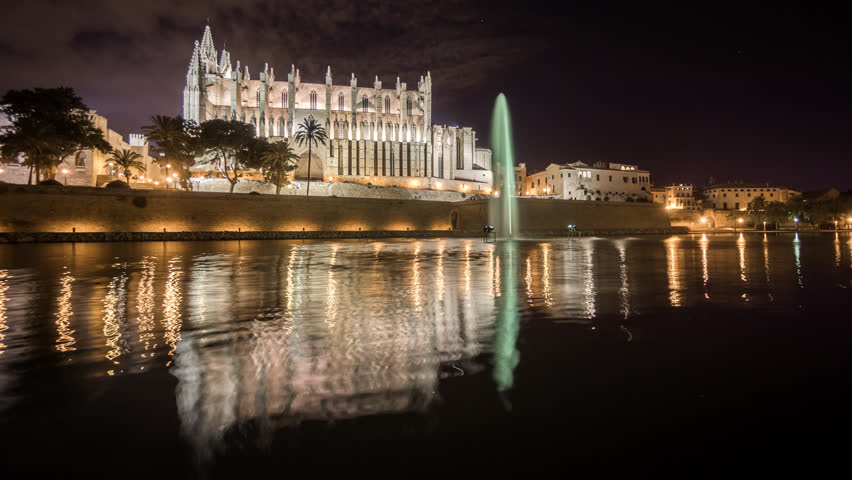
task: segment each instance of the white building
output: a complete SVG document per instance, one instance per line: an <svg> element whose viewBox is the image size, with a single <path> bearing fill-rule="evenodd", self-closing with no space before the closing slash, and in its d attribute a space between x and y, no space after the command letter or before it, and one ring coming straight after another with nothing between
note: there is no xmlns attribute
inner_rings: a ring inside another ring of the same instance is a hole
<svg viewBox="0 0 852 480"><path fill-rule="evenodd" d="M81 186L101 186L113 180L124 180L123 173L112 168L107 163L111 153L103 153L97 150L87 149L66 158L56 169L56 180L68 185ZM146 137L141 134L130 134L127 142L118 132L108 128L108 120L91 109L89 117L97 128L102 132L105 139L114 150L131 150L143 156L138 160L146 166L146 173L134 172L130 183L137 188L146 188L153 187L155 182L160 183L160 169L149 154L149 145ZM24 159L19 157L14 162L2 164L0 168L0 181L8 183L26 184L35 182L35 174L30 179L30 168L22 164ZM0 126L9 125L8 119L0 120Z"/></svg>
<svg viewBox="0 0 852 480"><path fill-rule="evenodd" d="M310 174L312 178L384 185L490 193L493 179L490 150L477 147L476 131L468 127L432 125L432 79L430 73L420 77L416 89L409 90L408 85L398 79L389 89L376 77L371 85L360 85L353 73L347 85L334 84L330 66L326 73L324 83L305 83L294 65L280 81L269 64L252 80L248 66L232 65L229 51L215 52L211 30L207 25L200 43L196 42L189 65L183 97L183 117L199 123L214 119L238 120L253 125L257 135L281 142L292 137L304 119L312 117L327 129L329 140L325 146L313 149ZM307 145L300 147L294 141L293 146L300 159L294 175L298 178L307 178Z"/></svg>
<svg viewBox="0 0 852 480"><path fill-rule="evenodd" d="M550 164L544 171L528 175L526 173L526 165L522 163L515 168L517 192L518 196L545 196L569 200L634 201L651 201L650 184L650 173L646 170L641 170L635 165L599 162L592 166L580 161L567 164Z"/></svg>
<svg viewBox="0 0 852 480"><path fill-rule="evenodd" d="M673 210L696 210L700 209L701 205L695 197L692 185L678 184L676 185L670 185L663 187L658 187L654 186L649 189L652 193L654 203L659 203L664 205L666 209Z"/></svg>
<svg viewBox="0 0 852 480"><path fill-rule="evenodd" d="M767 203L775 201L785 202L792 197L801 195L801 192L786 187L766 184L721 184L714 185L705 189L705 196L708 201L712 202L714 209L729 210L745 210L748 204L755 198L762 195Z"/></svg>

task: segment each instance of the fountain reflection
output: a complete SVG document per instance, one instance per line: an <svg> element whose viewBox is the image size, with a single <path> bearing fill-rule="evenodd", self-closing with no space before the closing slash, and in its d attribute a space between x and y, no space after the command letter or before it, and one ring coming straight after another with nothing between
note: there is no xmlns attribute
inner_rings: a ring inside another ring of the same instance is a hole
<svg viewBox="0 0 852 480"><path fill-rule="evenodd" d="M505 258L505 274L501 279L501 290L503 294L497 301L497 326L494 344L494 362L493 377L497 385L498 391L504 392L513 387L514 381L514 371L520 360L520 353L516 345L519 332L519 304L516 291L515 278L517 267L517 245L511 241L501 243L502 253Z"/></svg>
<svg viewBox="0 0 852 480"><path fill-rule="evenodd" d="M839 268L841 264L842 260L842 254L839 236L839 232L835 232L834 247L835 245L835 266Z"/></svg>
<svg viewBox="0 0 852 480"><path fill-rule="evenodd" d="M71 302L72 290L71 285L74 279L66 267L60 280L60 295L58 299L58 309L56 315L56 321L58 337L56 341L56 350L62 352L67 352L77 350L73 345L77 342L72 335L76 332L70 328L70 319L73 314Z"/></svg>

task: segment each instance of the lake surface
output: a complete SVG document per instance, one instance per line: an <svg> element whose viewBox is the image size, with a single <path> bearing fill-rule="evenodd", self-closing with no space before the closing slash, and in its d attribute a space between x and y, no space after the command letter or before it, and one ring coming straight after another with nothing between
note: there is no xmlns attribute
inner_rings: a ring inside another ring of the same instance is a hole
<svg viewBox="0 0 852 480"><path fill-rule="evenodd" d="M841 462L848 455L852 362L852 239L849 234L732 234L559 239L489 243L474 239L0 245L0 463L7 472L162 477L201 475L232 478L244 475L339 471L397 477L520 469L528 474L551 464L564 476L582 467L609 470L704 472L813 473Z"/></svg>

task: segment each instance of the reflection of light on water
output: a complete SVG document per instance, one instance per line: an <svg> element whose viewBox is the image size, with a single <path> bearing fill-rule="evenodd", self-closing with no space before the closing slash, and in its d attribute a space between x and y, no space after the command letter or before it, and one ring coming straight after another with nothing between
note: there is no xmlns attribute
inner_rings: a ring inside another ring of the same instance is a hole
<svg viewBox="0 0 852 480"><path fill-rule="evenodd" d="M470 299L471 295L471 267L470 256L471 242L466 240L465 247L465 263L464 274L465 284L464 299Z"/></svg>
<svg viewBox="0 0 852 480"><path fill-rule="evenodd" d="M493 377L497 385L498 391L502 392L512 388L514 381L514 370L520 361L520 353L516 346L519 329L519 307L515 284L516 272L516 244L512 241L508 241L501 244L504 248L505 262L505 275L501 277L502 289L503 294L497 302L497 321L494 348L494 360Z"/></svg>
<svg viewBox="0 0 852 480"><path fill-rule="evenodd" d="M669 237L665 242L667 249L667 260L668 266L667 270L669 293L669 302L672 307L678 307L682 305L682 301L680 289L681 289L678 266L677 252L679 237Z"/></svg>
<svg viewBox="0 0 852 480"><path fill-rule="evenodd" d="M4 353L6 346L3 342L5 338L5 333L3 333L9 329L7 322L7 309L6 305L7 301L7 297L5 293L9 288L8 283L9 275L8 270L0 269L0 356Z"/></svg>
<svg viewBox="0 0 852 480"><path fill-rule="evenodd" d="M532 273L531 262L531 258L528 256L525 263L526 265L525 284L526 282L526 297L527 301L530 305L534 305L533 304Z"/></svg>
<svg viewBox="0 0 852 480"><path fill-rule="evenodd" d="M702 277L704 293L705 298L709 299L708 282L709 284L709 271L708 252L709 240L706 234L702 234L702 237L699 243L702 257Z"/></svg>
<svg viewBox="0 0 852 480"><path fill-rule="evenodd" d="M493 277L494 289L494 295L499 298L502 294L501 281L501 263L500 256L495 256L494 263Z"/></svg>
<svg viewBox="0 0 852 480"><path fill-rule="evenodd" d="M621 240L615 245L619 252L620 262L619 270L620 282L619 294L620 306L620 312L625 319L629 318L630 312L629 285L628 268L626 258L626 240Z"/></svg>
<svg viewBox="0 0 852 480"><path fill-rule="evenodd" d="M422 246L422 242L415 242L415 245L412 268L412 302L416 311L419 312L422 308L422 303L421 266L421 262L420 255Z"/></svg>
<svg viewBox="0 0 852 480"><path fill-rule="evenodd" d="M543 284L543 293L545 305L552 308L553 303L552 298L550 255L551 246L548 242L541 245L542 250L543 272L542 280Z"/></svg>
<svg viewBox="0 0 852 480"><path fill-rule="evenodd" d="M767 286L771 288L771 276L769 254L769 246L768 241L765 240L763 246L764 262L765 278ZM770 299L773 297L770 291Z"/></svg>
<svg viewBox="0 0 852 480"><path fill-rule="evenodd" d="M71 285L74 280L67 268L63 273L60 282L60 295L58 299L58 309L56 315L56 321L58 337L56 341L56 349L61 352L75 351L77 349L72 346L76 343L73 334L76 332L70 328L70 319L73 314L71 301L72 293L72 289Z"/></svg>
<svg viewBox="0 0 852 480"><path fill-rule="evenodd" d="M164 298L164 312L163 316L164 338L165 342L170 348L168 355L171 356L175 355L176 345L181 337L181 313L180 311L182 302L181 287L183 272L181 266L181 257L175 257L169 261L168 270L168 277L166 283Z"/></svg>
<svg viewBox="0 0 852 480"><path fill-rule="evenodd" d="M801 253L801 249L799 236L798 231L795 235L793 242L793 248L795 264L796 270L797 282L800 288L804 288L803 280L802 276Z"/></svg>
<svg viewBox="0 0 852 480"><path fill-rule="evenodd" d="M337 283L334 276L337 252L339 248L339 244L333 244L331 247L331 253L329 261L327 284L328 289L327 300L326 323L329 328L333 328L335 325L335 320L337 316L336 300L337 294Z"/></svg>
<svg viewBox="0 0 852 480"><path fill-rule="evenodd" d="M153 332L154 326L154 280L156 265L152 258L147 257L142 260L142 276L138 285L137 302L139 341L144 347L144 352L140 354L142 358L147 358L154 355L152 350L156 346L150 344L155 337Z"/></svg>
<svg viewBox="0 0 852 480"><path fill-rule="evenodd" d="M296 256L296 249L291 247L290 251L287 270L286 285L286 303L288 311L292 311L294 299L295 286L294 283L294 268Z"/></svg>
<svg viewBox="0 0 852 480"><path fill-rule="evenodd" d="M592 318L596 315L595 296L594 271L594 240L588 240L582 244L585 246L584 283L584 307L586 318Z"/></svg>
<svg viewBox="0 0 852 480"><path fill-rule="evenodd" d="M835 239L834 243L835 247L835 266L839 268L841 264L842 260L842 254L839 235L836 231L835 234Z"/></svg>
<svg viewBox="0 0 852 480"><path fill-rule="evenodd" d="M108 292L103 301L104 309L103 324L104 322L103 331L106 338L106 345L108 349L106 356L107 359L113 361L121 355L120 339L126 318L127 283L129 279L123 269L120 274L112 279L108 287ZM124 268L124 264L114 264L113 267L118 268ZM115 372L111 370L108 373L112 376Z"/></svg>
<svg viewBox="0 0 852 480"><path fill-rule="evenodd" d="M743 233L740 233L739 237L736 242L737 244L739 260L739 265L740 279L743 283L747 283L746 266L746 259L745 252L746 242ZM744 291L741 296L742 299L749 302L748 293Z"/></svg>

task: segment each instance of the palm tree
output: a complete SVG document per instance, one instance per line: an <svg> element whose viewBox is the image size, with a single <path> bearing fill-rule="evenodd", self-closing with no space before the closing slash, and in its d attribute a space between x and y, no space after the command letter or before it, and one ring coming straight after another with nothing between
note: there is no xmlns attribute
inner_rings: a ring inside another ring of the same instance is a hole
<svg viewBox="0 0 852 480"><path fill-rule="evenodd" d="M146 171L145 164L137 160L143 157L141 155L129 149L123 149L121 150L113 150L112 155L108 160L109 162L113 163L123 171L126 181L129 186L130 174L131 170L134 169L142 173Z"/></svg>
<svg viewBox="0 0 852 480"><path fill-rule="evenodd" d="M287 184L286 173L296 168L292 161L298 158L287 141L283 141L271 145L260 157L261 165L265 178L275 184L276 188L276 195L280 194L281 185Z"/></svg>
<svg viewBox="0 0 852 480"><path fill-rule="evenodd" d="M295 138L301 147L305 141L307 141L309 150L308 153L308 179L306 192L306 196L309 196L310 178L310 169L312 158L312 145L326 144L327 136L326 130L310 115L299 127L299 129L296 133Z"/></svg>
<svg viewBox="0 0 852 480"><path fill-rule="evenodd" d="M150 141L156 143L160 156L155 158L155 162L161 165L170 165L179 175L180 182L186 189L190 189L192 183L188 181L190 175L189 168L194 165L197 146L195 141L198 136L198 126L194 122L186 121L181 116L172 117L164 115L155 115L150 118L151 125L143 126L142 130Z"/></svg>

